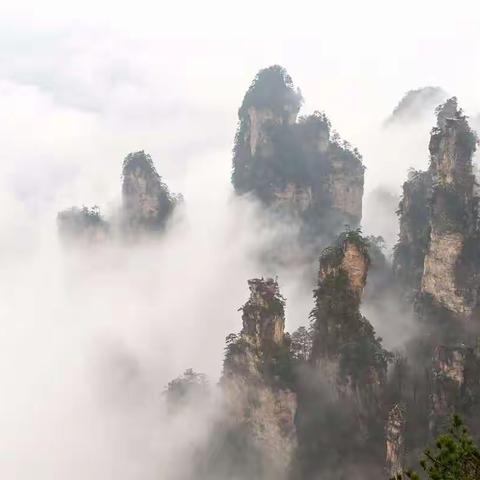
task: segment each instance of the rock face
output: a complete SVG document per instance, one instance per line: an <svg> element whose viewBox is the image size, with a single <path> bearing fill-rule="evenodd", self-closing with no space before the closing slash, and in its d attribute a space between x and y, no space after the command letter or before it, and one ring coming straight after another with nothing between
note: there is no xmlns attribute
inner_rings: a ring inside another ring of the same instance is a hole
<svg viewBox="0 0 480 480"><path fill-rule="evenodd" d="M405 432L406 424L405 413L402 407L396 403L389 413L386 430L386 467L389 477L392 478L402 472L405 467Z"/></svg>
<svg viewBox="0 0 480 480"><path fill-rule="evenodd" d="M121 225L118 225L118 221L112 220L111 224L103 219L98 207L89 208L85 207L79 208L75 207L59 212L57 216L57 222L59 233L62 239L72 243L97 243L105 240L109 234L119 232L127 236L158 231L163 228L175 208L182 200L181 195L172 195L158 174L149 155L140 150L139 152L131 153L124 159L122 175L122 198Z"/></svg>
<svg viewBox="0 0 480 480"><path fill-rule="evenodd" d="M327 183L327 196L330 197L331 206L334 211L338 212L348 220L351 221L352 226L358 225L362 217L363 181L363 175L364 169L360 162L355 162L348 156L341 155L340 151L335 152L333 147L330 151L331 157L330 168L330 172Z"/></svg>
<svg viewBox="0 0 480 480"><path fill-rule="evenodd" d="M122 175L123 180L122 187L122 198L123 204L122 209L123 223L126 230L132 232L152 231L159 230L164 227L167 220L172 213L180 197L171 194L154 167L151 157L143 151L128 154L124 161Z"/></svg>
<svg viewBox="0 0 480 480"><path fill-rule="evenodd" d="M480 327L478 320L479 259L478 252L478 201L472 169L472 158L477 141L454 97L437 108L437 125L432 129L429 147L430 163L428 172L413 172L405 184L399 210L400 218L400 237L395 252L394 266L397 277L415 293L415 311L419 324L417 336L408 347L411 362L401 375L402 393L395 398L406 406L406 449L412 452L424 445L428 438L442 430L452 413L459 413L465 418L477 435L480 428L474 412L480 404L479 378L480 366L474 342Z"/></svg>
<svg viewBox="0 0 480 480"><path fill-rule="evenodd" d="M367 243L355 230L341 235L336 246L326 249L321 256L318 289L314 292L316 304L312 314L314 333L311 361L323 370L333 373L333 379L340 396L349 396L355 399L359 417L363 419L361 423L368 423L367 417L377 414L381 406L382 389L386 379L387 363L390 355L382 347L370 323L360 312L360 304L370 262Z"/></svg>
<svg viewBox="0 0 480 480"><path fill-rule="evenodd" d="M477 289L475 285L476 272L472 271L471 262L477 260L470 255L468 259L462 254L467 251L472 254L471 244L475 243L477 211L477 201L474 191L474 176L472 170L472 156L476 146L476 138L457 104L456 99L452 97L438 111L437 127L433 129L429 146L431 157L430 169L433 181L430 223L430 239L425 259L421 289L422 293L430 295L437 303L455 314L470 315L477 302Z"/></svg>
<svg viewBox="0 0 480 480"><path fill-rule="evenodd" d="M272 279L253 279L248 282L250 290L250 298L242 308L243 329L240 334L227 336L227 349L221 385L225 395L227 408L227 421L231 432L230 437L240 438L254 450L256 461L252 462L252 453L245 461L243 467L247 469L256 464L254 471L242 471L257 478L282 478L287 474L296 446L296 434L294 420L297 402L295 393L288 387L291 380L290 363L289 338L284 332L284 301L279 291L277 282Z"/></svg>
<svg viewBox="0 0 480 480"><path fill-rule="evenodd" d="M480 360L475 350L464 345L452 346L438 345L434 352L431 379L430 410L429 427L431 432L435 434L439 432L452 414L456 412L461 412L465 415L475 415L473 407L479 405L480 384L478 377L480 369Z"/></svg>
<svg viewBox="0 0 480 480"><path fill-rule="evenodd" d="M75 207L59 212L57 216L57 226L61 239L69 243L84 244L101 243L106 240L109 234L109 224L103 218L98 207L89 208L85 206L81 208Z"/></svg>
<svg viewBox="0 0 480 480"><path fill-rule="evenodd" d="M472 156L476 147L476 138L458 106L455 98L451 98L437 109L437 126L432 130L429 148L431 157L429 170L425 172L412 171L403 187L403 197L399 205L400 229L399 241L395 247L394 264L395 275L414 293L420 293L419 306L428 298L428 302L465 319L471 314L477 303L478 250L476 246L478 234L477 227L477 200L472 165Z"/></svg>
<svg viewBox="0 0 480 480"><path fill-rule="evenodd" d="M403 192L398 211L400 227L398 242L395 247L393 267L396 278L409 290L412 295L419 291L422 279L424 263L430 232L430 218L429 205L432 193L432 180L431 173L412 170L408 174L408 179L403 185Z"/></svg>
<svg viewBox="0 0 480 480"><path fill-rule="evenodd" d="M387 366L391 355L383 348L370 323L359 311L370 262L367 241L355 230L341 234L335 245L324 250L320 259L318 286L314 293L315 305L311 315L313 343L309 360L308 383L300 388L297 427L299 438L300 461L304 468L301 478L347 478L355 469L373 472L373 465L380 466L375 474L380 475L384 473L385 452L385 427L387 416L384 395L387 377ZM316 389L311 386L312 382L316 382Z"/></svg>
<svg viewBox="0 0 480 480"><path fill-rule="evenodd" d="M302 101L301 93L295 89L291 78L281 66L273 66L260 71L247 92L239 112L239 125L235 140L232 181L237 194L251 193L275 212L300 221L304 234L318 237L319 232L334 237L347 224L357 226L361 220L364 177L364 170L360 154L345 142L341 142L337 134L332 135L330 122L324 114L317 112L310 116L297 118Z"/></svg>

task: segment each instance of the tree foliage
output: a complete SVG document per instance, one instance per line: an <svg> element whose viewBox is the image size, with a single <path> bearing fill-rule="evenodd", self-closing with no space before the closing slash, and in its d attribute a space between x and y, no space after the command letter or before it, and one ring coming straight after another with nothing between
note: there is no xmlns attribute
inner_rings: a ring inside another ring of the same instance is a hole
<svg viewBox="0 0 480 480"><path fill-rule="evenodd" d="M432 480L478 480L480 477L480 451L468 431L462 420L458 415L454 415L448 432L438 436L436 440L433 448L427 448L424 452L420 460L420 464L423 471L422 475L413 470L408 470L398 475L391 480L421 480L422 478Z"/></svg>
<svg viewBox="0 0 480 480"><path fill-rule="evenodd" d="M299 89L294 87L292 79L285 69L279 65L273 65L258 72L245 95L242 105L239 111L239 116L242 120L247 114L248 110L251 106L258 108L268 108L280 115L290 111L298 112L303 101L303 98Z"/></svg>

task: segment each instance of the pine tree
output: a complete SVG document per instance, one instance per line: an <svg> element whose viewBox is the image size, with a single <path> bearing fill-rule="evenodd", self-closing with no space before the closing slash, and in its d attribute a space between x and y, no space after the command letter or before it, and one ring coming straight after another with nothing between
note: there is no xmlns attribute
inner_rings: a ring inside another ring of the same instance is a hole
<svg viewBox="0 0 480 480"><path fill-rule="evenodd" d="M403 473L396 476L391 480L419 480L423 478L431 480L476 480L480 479L480 451L474 442L462 420L458 415L453 415L452 424L447 433L438 436L433 449L427 448L424 452L420 464L425 474L423 477L413 470L408 470Z"/></svg>

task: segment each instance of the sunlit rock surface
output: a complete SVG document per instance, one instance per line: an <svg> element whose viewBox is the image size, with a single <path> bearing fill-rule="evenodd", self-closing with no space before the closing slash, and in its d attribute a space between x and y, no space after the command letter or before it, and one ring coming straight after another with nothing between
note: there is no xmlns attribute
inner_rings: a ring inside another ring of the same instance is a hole
<svg viewBox="0 0 480 480"><path fill-rule="evenodd" d="M171 194L167 186L157 172L150 156L143 151L128 154L124 161L122 173L122 219L124 229L129 232L143 232L154 231L162 229L171 215L180 197Z"/></svg>
<svg viewBox="0 0 480 480"><path fill-rule="evenodd" d="M288 472L297 444L294 420L297 405L296 394L291 390L290 353L290 339L285 333L284 300L280 294L277 282L272 279L253 279L248 281L250 292L250 298L242 308L243 327L239 335L230 335L227 339L227 350L221 384L226 399L227 421L234 436L242 436L257 453L258 469L263 478L283 478Z"/></svg>

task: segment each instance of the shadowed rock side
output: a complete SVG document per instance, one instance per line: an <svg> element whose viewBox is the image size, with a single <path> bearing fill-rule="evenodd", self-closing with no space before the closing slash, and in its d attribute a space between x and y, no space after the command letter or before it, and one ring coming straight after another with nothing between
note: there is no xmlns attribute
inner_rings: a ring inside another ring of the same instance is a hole
<svg viewBox="0 0 480 480"><path fill-rule="evenodd" d="M394 250L393 268L395 276L405 287L408 291L408 298L413 299L414 295L419 291L423 275L424 261L430 233L429 214L429 205L432 193L432 182L431 173L411 170L408 175L408 179L403 185L403 194L397 212L399 216L400 224L399 238Z"/></svg>
<svg viewBox="0 0 480 480"><path fill-rule="evenodd" d="M374 411L378 405L379 388L385 383L388 354L384 351L369 322L360 312L360 305L370 263L367 241L355 231L351 231L341 236L336 246L325 249L321 257L318 288L314 291L315 305L312 313L314 336L311 361L325 371L334 371L336 375L335 382L340 395L353 395L359 400L359 412L366 414L372 407Z"/></svg>
<svg viewBox="0 0 480 480"><path fill-rule="evenodd" d="M418 292L417 307L421 309L428 307L440 310L439 318L458 317L466 321L472 314L477 304L478 288L478 246L477 209L478 199L475 193L475 183L472 168L472 156L476 147L476 137L458 106L455 98L451 98L437 109L437 126L433 128L429 145L430 155L430 166L427 172L412 171L403 187L403 197L399 205L400 233L394 256L394 270L397 277L413 295Z"/></svg>
<svg viewBox="0 0 480 480"><path fill-rule="evenodd" d="M295 394L291 388L293 376L292 372L289 336L284 333L284 299L280 294L277 282L272 279L254 279L249 281L250 297L242 308L243 328L239 335L232 334L228 336L221 387L225 397L226 413L220 451L228 458L236 458L235 462L223 465L223 478L257 478L268 479L284 478L288 473L297 442L294 421L297 403ZM222 455L218 454L216 462L217 467L222 464L221 459ZM237 446L233 456L231 451L232 445Z"/></svg>
<svg viewBox="0 0 480 480"><path fill-rule="evenodd" d="M124 161L122 175L122 219L124 229L130 233L136 233L162 230L181 197L170 194L167 186L158 174L153 164L151 157L143 151L128 154Z"/></svg>
<svg viewBox="0 0 480 480"><path fill-rule="evenodd" d="M309 362L309 371L299 391L299 409L297 424L300 445L298 461L306 478L342 478L353 473L357 467L378 475L384 474L385 450L385 429L387 414L384 398L384 390L387 378L387 367L392 355L383 348L370 323L360 312L360 306L370 261L367 241L356 231L349 231L341 235L335 246L325 249L321 256L318 286L314 293L315 306L311 314L313 331L313 344Z"/></svg>
<svg viewBox="0 0 480 480"><path fill-rule="evenodd" d="M386 429L386 470L389 478L393 478L398 474L402 472L405 467L405 430L406 424L405 413L402 407L397 403L390 411L388 417Z"/></svg>
<svg viewBox="0 0 480 480"><path fill-rule="evenodd" d="M81 208L75 207L59 212L57 216L57 224L58 230L61 240L69 244L96 244L104 242L109 234L110 226L103 218L98 207L89 208L85 206Z"/></svg>
<svg viewBox="0 0 480 480"><path fill-rule="evenodd" d="M430 218L430 238L425 258L421 289L422 294L429 295L436 304L447 309L453 313L464 317L471 314L477 302L476 269L478 264L476 244L478 240L477 227L477 199L474 192L475 179L472 170L472 156L476 148L477 138L470 128L465 117L458 108L456 99L452 98L438 109L437 125L432 131L429 148L431 157L430 170L433 182Z"/></svg>
<svg viewBox="0 0 480 480"><path fill-rule="evenodd" d="M437 125L432 129L429 147L430 163L428 172L413 172L404 186L403 198L400 204L400 237L395 252L394 266L396 275L415 296L415 311L418 322L417 336L407 346L407 360L398 362L395 366L390 387L395 391L393 398L405 406L406 418L405 442L407 458L415 455L431 436L439 432L448 422L448 418L454 411L465 417L475 435L480 435L480 424L477 413L480 403L480 365L478 359L477 338L479 330L478 305L479 272L478 249L478 216L474 177L472 171L472 158L477 141L454 97L436 109Z"/></svg>
<svg viewBox="0 0 480 480"><path fill-rule="evenodd" d="M311 243L319 242L319 233L330 239L334 238L346 225L357 226L361 220L364 177L364 169L360 154L347 143L340 140L338 134L331 132L331 125L325 114L317 112L309 116L297 118L303 100L299 90L295 88L291 78L281 66L273 66L260 71L255 78L245 96L239 112L239 124L235 139L232 180L235 190L239 194L250 193L266 205L270 211L279 217L297 221L300 225L301 237Z"/></svg>

